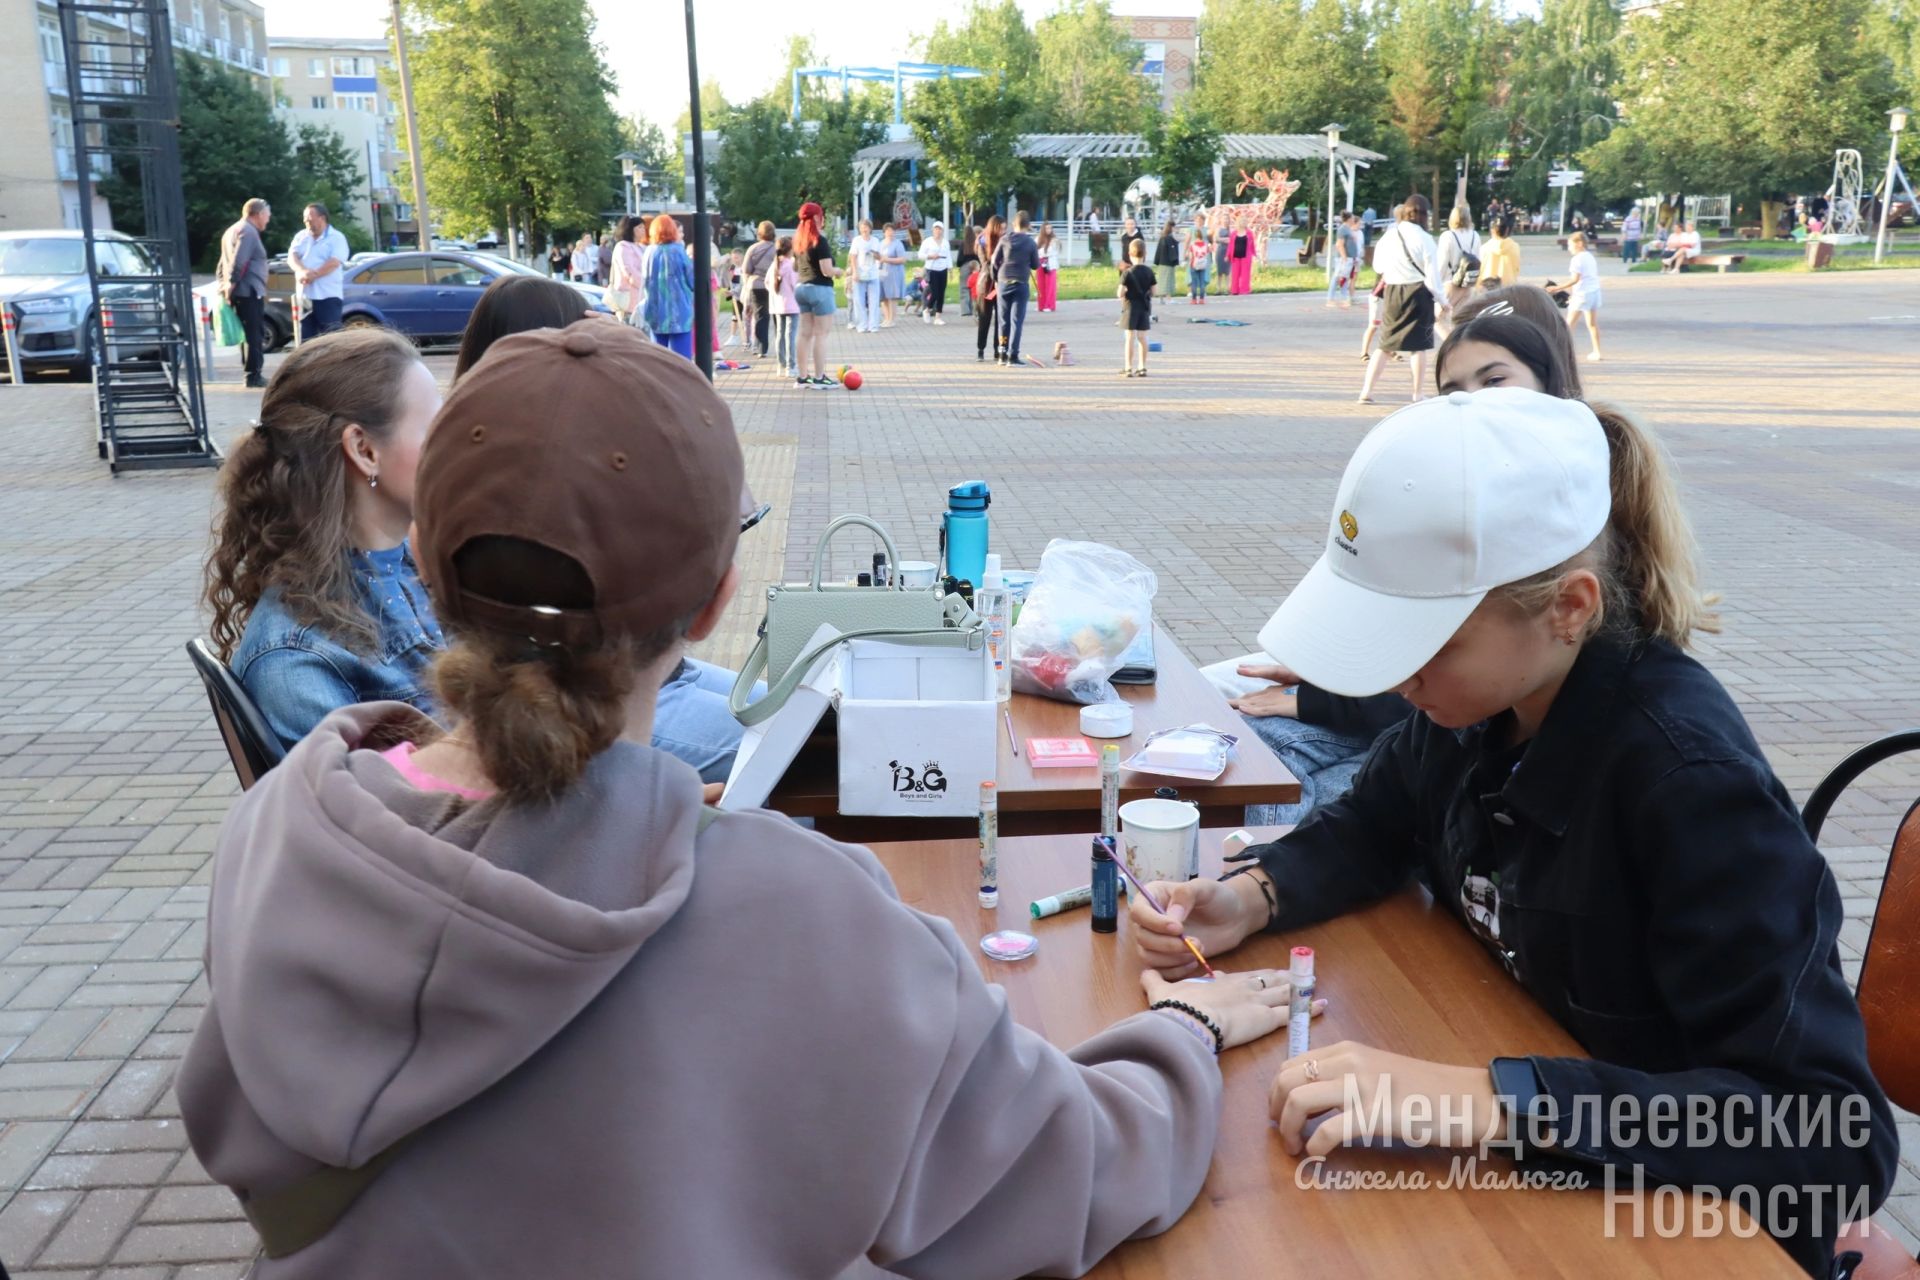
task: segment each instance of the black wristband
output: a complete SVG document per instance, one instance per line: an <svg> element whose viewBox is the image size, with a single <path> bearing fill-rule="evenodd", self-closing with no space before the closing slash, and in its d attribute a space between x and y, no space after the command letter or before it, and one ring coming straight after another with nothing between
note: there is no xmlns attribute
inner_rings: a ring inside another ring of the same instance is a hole
<svg viewBox="0 0 1920 1280"><path fill-rule="evenodd" d="M1276 893L1269 876L1258 877L1254 882L1261 892L1268 905L1268 915L1264 928L1271 928L1280 913ZM1242 875L1247 875L1262 868L1258 862L1249 862L1224 874L1220 877L1222 881Z"/></svg>
<svg viewBox="0 0 1920 1280"><path fill-rule="evenodd" d="M1168 1009L1185 1014L1204 1026L1214 1039L1216 1056L1223 1053L1225 1048L1224 1032L1217 1022L1199 1009L1185 1002L1169 999L1156 1002L1150 1005L1150 1011Z"/></svg>

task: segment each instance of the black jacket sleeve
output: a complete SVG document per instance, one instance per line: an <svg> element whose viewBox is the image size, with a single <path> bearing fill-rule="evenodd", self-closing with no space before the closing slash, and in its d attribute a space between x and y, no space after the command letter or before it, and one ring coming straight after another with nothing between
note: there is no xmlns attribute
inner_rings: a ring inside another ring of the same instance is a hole
<svg viewBox="0 0 1920 1280"><path fill-rule="evenodd" d="M1554 1102L1560 1153L1616 1167L1616 1185L1643 1166L1645 1184L1760 1189L1762 1223L1810 1273L1826 1276L1837 1230L1836 1209L1880 1206L1892 1183L1899 1151L1895 1119L1868 1066L1863 1026L1835 947L1843 912L1833 874L1808 837L1783 788L1748 759L1685 762L1646 789L1632 817L1627 873L1639 879L1651 919L1646 944L1666 1009L1682 1030L1687 1057L1713 1066L1655 1074L1585 1058L1533 1058L1544 1091ZM1663 1145L1645 1119L1662 1096L1678 1104L1680 1140ZM1597 1098L1601 1117L1628 1108L1640 1122L1591 1132L1589 1101L1575 1129L1576 1097ZM1718 1141L1697 1142L1685 1130L1688 1107L1709 1107L1720 1128ZM1783 1215L1769 1222L1767 1191L1783 1187L1797 1191ZM1825 1134L1801 1132L1802 1108L1831 1116ZM1783 1128L1768 1126L1768 1108L1790 1102ZM1815 1221L1814 1189L1826 1194Z"/></svg>
<svg viewBox="0 0 1920 1280"><path fill-rule="evenodd" d="M1372 738L1405 719L1412 713L1408 702L1395 692L1363 697L1352 697L1334 694L1302 681L1298 687L1298 717L1301 721L1355 737Z"/></svg>
<svg viewBox="0 0 1920 1280"><path fill-rule="evenodd" d="M1316 807L1292 832L1254 851L1274 885L1280 910L1270 927L1283 931L1329 919L1387 896L1407 884L1419 864L1417 763L1410 718L1389 729L1375 744L1362 765L1349 792L1333 802Z"/></svg>

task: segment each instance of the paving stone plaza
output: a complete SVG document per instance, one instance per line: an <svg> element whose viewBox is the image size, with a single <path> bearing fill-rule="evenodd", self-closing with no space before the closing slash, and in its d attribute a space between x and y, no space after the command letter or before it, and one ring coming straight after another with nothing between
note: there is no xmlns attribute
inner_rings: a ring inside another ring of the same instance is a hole
<svg viewBox="0 0 1920 1280"><path fill-rule="evenodd" d="M52 381L0 388L0 1256L17 1277L216 1280L244 1275L255 1245L231 1195L210 1183L189 1151L169 1083L207 997L201 966L211 853L237 784L182 646L206 627L197 599L215 481L211 470L110 476L93 449L89 387ZM1098 539L1134 552L1161 575L1157 615L1198 662L1245 653L1273 608L1319 555L1334 487L1353 445L1410 390L1404 365L1386 369L1374 408L1356 404L1364 310L1327 311L1318 295L1264 295L1165 308L1147 380L1124 380L1112 302L1073 302L1028 322L1026 349L1044 358L1064 340L1077 364L1012 372L974 361L971 320L935 328L910 319L873 336L835 330L829 362L856 364L867 379L862 391L797 391L770 363L720 376L757 490L775 514L741 542L745 589L703 657L736 665L750 646L767 582L804 578L819 532L839 513L864 512L891 528L903 557L929 559L945 487L968 478L991 482L993 539L1011 566L1033 567L1051 536ZM1674 453L1726 627L1700 654L1732 692L1797 801L1851 748L1920 719L1920 271L1608 278L1604 362L1583 366L1589 398L1625 407L1659 430ZM1847 794L1821 841L1845 896L1844 959L1857 972L1894 825L1920 792L1920 759L1882 766ZM1920 1120L1902 1116L1903 1172L1883 1217L1920 1244ZM225 353L208 394L219 439L245 429L259 403ZM849 539L835 559L843 575L872 549ZM1198 316L1247 320L1238 329L1185 323ZM429 359L444 381L452 357Z"/></svg>

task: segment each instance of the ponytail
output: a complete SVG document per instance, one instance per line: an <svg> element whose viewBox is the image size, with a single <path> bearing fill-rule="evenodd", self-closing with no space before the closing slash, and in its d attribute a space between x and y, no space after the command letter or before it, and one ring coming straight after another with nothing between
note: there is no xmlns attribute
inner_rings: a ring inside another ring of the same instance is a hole
<svg viewBox="0 0 1920 1280"><path fill-rule="evenodd" d="M1611 510L1607 526L1594 542L1570 559L1542 573L1502 587L1498 593L1526 615L1537 615L1554 606L1567 573L1584 569L1599 577L1602 592L1601 607L1588 624L1588 636L1605 628L1632 639L1660 638L1686 649L1696 631L1719 633L1718 596L1703 594L1698 586L1695 543L1664 448L1650 432L1618 409L1589 404L1601 424L1609 445Z"/></svg>
<svg viewBox="0 0 1920 1280"><path fill-rule="evenodd" d="M1621 410L1592 404L1609 442L1612 507L1609 525L1608 579L1625 595L1630 612L1644 635L1664 639L1685 649L1696 631L1719 633L1718 596L1704 594L1698 586L1695 537L1679 500L1678 490L1665 449L1653 434Z"/></svg>
<svg viewBox="0 0 1920 1280"><path fill-rule="evenodd" d="M624 641L579 653L534 645L524 638L476 630L460 637L434 662L433 681L442 703L456 712L486 775L508 801L519 803L550 801L576 782L593 758L611 746L624 732L628 699L635 687L638 667L632 643Z"/></svg>
<svg viewBox="0 0 1920 1280"><path fill-rule="evenodd" d="M699 611L642 635L611 635L595 642L561 646L536 643L520 632L475 621L448 621L453 643L437 657L431 676L440 702L458 722L490 783L511 803L537 803L554 799L577 782L592 760L622 737L639 676L684 640ZM590 610L595 602L592 581L579 562L552 549L511 537L489 535L471 540L455 554L453 568L459 588L500 603Z"/></svg>

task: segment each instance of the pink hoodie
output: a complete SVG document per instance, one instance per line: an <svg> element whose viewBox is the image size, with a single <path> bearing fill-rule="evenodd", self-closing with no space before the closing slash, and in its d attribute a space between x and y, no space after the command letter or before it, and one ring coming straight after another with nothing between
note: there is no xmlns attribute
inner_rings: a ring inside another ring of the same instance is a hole
<svg viewBox="0 0 1920 1280"><path fill-rule="evenodd" d="M376 703L332 714L233 808L217 850L207 950L212 999L176 1084L192 1146L211 1174L246 1198L271 1193L323 1165L358 1167L408 1134L417 1134L320 1241L254 1272L265 1280L289 1277L833 1277L878 1266L903 1276L962 1279L1080 1274L1123 1239L1166 1229L1198 1194L1217 1134L1221 1079L1210 1052L1173 1020L1143 1012L1065 1054L1016 1024L948 922L904 907L870 852L824 839L769 811L727 813L700 831L701 787L692 768L647 746L622 741L596 759L581 782L553 805L516 806L415 789L374 749L424 729L416 711Z"/></svg>

